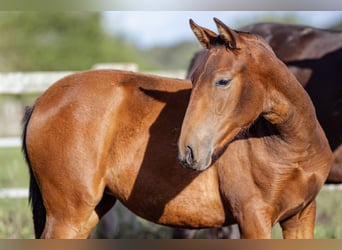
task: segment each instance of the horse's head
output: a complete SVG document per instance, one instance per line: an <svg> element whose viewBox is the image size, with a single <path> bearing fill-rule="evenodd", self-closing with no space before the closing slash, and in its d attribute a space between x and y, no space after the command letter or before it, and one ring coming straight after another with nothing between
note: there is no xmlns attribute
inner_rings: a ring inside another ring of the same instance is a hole
<svg viewBox="0 0 342 250"><path fill-rule="evenodd" d="M219 20L214 18L219 34L199 26L190 19L190 26L202 46L206 49L195 63L190 75L193 85L191 96L183 123L178 145L179 149L179 158L184 166L197 170L203 170L209 167L214 159L218 157L239 132L252 124L261 113L265 112L267 87L265 79L271 77L268 73L270 67L268 64L273 61L274 53L266 43L253 35L235 31L229 28Z"/></svg>

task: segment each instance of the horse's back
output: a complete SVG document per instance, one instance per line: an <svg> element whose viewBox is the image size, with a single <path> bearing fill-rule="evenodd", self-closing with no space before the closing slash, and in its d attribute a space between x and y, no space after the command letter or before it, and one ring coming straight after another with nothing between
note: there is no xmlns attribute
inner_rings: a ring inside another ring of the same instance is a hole
<svg viewBox="0 0 342 250"><path fill-rule="evenodd" d="M281 23L257 23L240 28L244 31L253 33L262 37L273 49L279 58L283 61L314 58L319 58L324 55L340 48L341 48L342 38L342 32L338 30L321 29L303 25L296 25Z"/></svg>

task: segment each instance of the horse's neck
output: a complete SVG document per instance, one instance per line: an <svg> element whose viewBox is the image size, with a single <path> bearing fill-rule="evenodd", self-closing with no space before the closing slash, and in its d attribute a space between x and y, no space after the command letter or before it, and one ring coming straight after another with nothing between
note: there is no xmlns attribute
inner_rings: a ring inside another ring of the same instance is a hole
<svg viewBox="0 0 342 250"><path fill-rule="evenodd" d="M300 151L306 151L321 135L320 127L317 121L315 111L312 103L308 95L295 78L290 72L287 72L278 79L278 84L275 84L269 95L266 112L262 116L275 127L281 140L292 147L297 149Z"/></svg>

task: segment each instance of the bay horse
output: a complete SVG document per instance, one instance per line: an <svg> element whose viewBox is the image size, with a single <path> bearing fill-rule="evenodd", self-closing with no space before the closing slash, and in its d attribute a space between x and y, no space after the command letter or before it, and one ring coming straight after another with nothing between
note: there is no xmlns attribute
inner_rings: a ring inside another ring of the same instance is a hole
<svg viewBox="0 0 342 250"><path fill-rule="evenodd" d="M190 99L184 119L178 144L180 160L185 167L198 171L210 170L214 166L217 170L222 197L239 226L242 238L268 238L275 223L280 222L284 238L312 237L315 218L315 197L326 179L332 163L332 154L324 133L317 120L314 108L308 95L294 76L276 56L269 45L261 39L253 35L232 30L215 17L219 35L190 21L191 28L202 46L205 48L191 74L193 86Z"/></svg>
<svg viewBox="0 0 342 250"><path fill-rule="evenodd" d="M244 32L248 32L261 37L271 46L277 57L285 63L289 69L296 77L308 93L315 107L318 119L325 133L331 148L334 152L334 161L328 177L326 183L342 183L342 135L341 131L342 125L342 73L341 69L342 61L342 31L338 30L322 29L304 25L300 25L280 23L256 23L239 28ZM187 77L190 77L191 73L205 51L199 51L193 56L188 69Z"/></svg>
<svg viewBox="0 0 342 250"><path fill-rule="evenodd" d="M193 171L182 167L177 156L181 158L182 164L189 167L198 160L193 147L186 158L189 164L185 164L181 148L178 153L178 145L182 144L191 106L198 88L189 81L114 70L94 70L74 74L57 81L39 97L33 107L27 109L23 121L23 149L30 173L30 197L36 238L87 238L91 230L99 220L118 200L137 215L156 223L183 228L209 228L238 223L244 238L269 238L272 225L280 220L286 238L312 237L315 213L315 197L326 179L331 161L331 152L325 137L314 115L313 108L306 95L300 92L294 96L279 95L279 106L285 97L295 100L299 97L304 100L303 106L297 107L295 103L288 103L290 117L295 118L298 110L305 109L304 116L298 120L298 128L293 128L292 119L280 130L266 119L279 122L283 118L271 112L262 114L247 130L243 128L225 150L221 150L212 163L205 171ZM290 74L282 69L269 69L272 75L286 77L290 90L299 88ZM242 93L253 93L266 98L272 89L250 88L250 78ZM252 159L247 146L264 153L263 157L255 158L254 169L248 169ZM239 35L241 41L249 42L255 40L256 45L263 46L263 42L259 42L250 35ZM275 154L282 154L267 166L260 168L264 160ZM274 58L272 51L266 49L257 56ZM256 73L240 74L261 79L267 76ZM241 53L240 62L247 66L252 63ZM226 45L216 47L225 53L231 53ZM258 111L252 106L240 112L252 113ZM296 146L298 131L303 132L300 143ZM241 164L246 167L233 174L242 158ZM192 25L195 34L205 29ZM247 192L252 196L248 201L241 199ZM223 107L216 107L215 112L223 112ZM255 186L246 186L252 178ZM216 41L221 41L221 35L215 37ZM270 152L261 150L269 150L266 146L273 146ZM302 147L306 147L306 154L302 154ZM237 150L236 145L242 145L241 150ZM208 53L214 52L212 47ZM234 64L235 68L242 64ZM233 158L236 162L232 165Z"/></svg>
<svg viewBox="0 0 342 250"><path fill-rule="evenodd" d="M342 73L341 69L342 61L342 30L322 29L304 25L280 23L255 23L240 28L241 31L248 32L261 37L270 45L278 58L284 62L308 93L315 107L318 119L325 133L328 140L334 156L334 161L325 184L338 184L342 183L342 135L341 131L342 125ZM203 50L197 52L193 57L189 65L187 72L187 78L191 77L192 71L196 68L196 64L200 62L202 57L206 52ZM238 231L236 227L231 232L238 236ZM180 231L179 235L186 237L186 233ZM210 233L210 237L216 234Z"/></svg>

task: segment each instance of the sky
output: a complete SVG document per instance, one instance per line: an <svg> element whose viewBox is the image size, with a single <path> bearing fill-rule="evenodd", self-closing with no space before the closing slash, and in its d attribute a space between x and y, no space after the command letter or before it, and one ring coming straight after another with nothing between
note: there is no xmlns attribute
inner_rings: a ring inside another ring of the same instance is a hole
<svg viewBox="0 0 342 250"><path fill-rule="evenodd" d="M337 20L342 18L342 11L297 11L293 12L277 11L272 11L268 12L264 11L106 11L103 15L103 21L106 28L110 33L122 35L129 40L131 40L140 47L150 47L158 45L169 45L184 40L196 40L189 26L189 18L191 18L200 25L216 31L215 25L213 21L213 16L220 19L231 28L238 29L238 25L247 20L250 23L264 15L269 14L273 16L284 16L292 14L301 20L302 24L313 26L320 28L324 28L332 24Z"/></svg>

